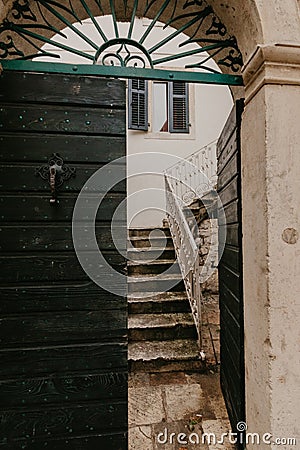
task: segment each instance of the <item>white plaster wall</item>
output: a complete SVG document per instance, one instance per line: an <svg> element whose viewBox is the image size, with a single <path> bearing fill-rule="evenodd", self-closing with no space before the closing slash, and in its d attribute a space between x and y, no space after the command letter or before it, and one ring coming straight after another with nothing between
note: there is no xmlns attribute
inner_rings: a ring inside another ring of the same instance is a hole
<svg viewBox="0 0 300 450"><path fill-rule="evenodd" d="M161 226L165 215L164 211L147 210L140 213L132 220L133 214L133 210L142 209L148 204L152 204L154 195L158 196L156 203L164 208L164 186L163 171L167 166L160 163L159 153L168 153L183 158L199 149L218 138L232 107L232 100L229 89L221 86L195 85L190 86L191 95L190 96L191 125L190 135L181 135L165 133L160 133L161 138L153 137L152 132L128 131L128 154L137 153L141 155L145 152L153 152L157 153L157 171L161 173L155 177L151 175L144 175L128 179L128 195L144 190L137 197L136 193L134 204L132 204L129 197L128 205L129 223L131 227L156 226ZM146 190L152 187L161 190L156 192ZM145 163L145 172L147 172L147 167Z"/></svg>
<svg viewBox="0 0 300 450"><path fill-rule="evenodd" d="M144 168L145 175L128 177L128 222L130 227L161 226L165 214L164 187L163 170L168 168L168 159L164 158L165 163L161 164L160 152L183 158L213 141L217 139L224 125L233 103L230 91L227 86L197 85L190 85L190 121L191 125L189 134L151 133L151 115L152 109L151 96L152 86L150 81L149 86L149 118L150 126L148 132L127 130L127 151L129 155L137 153L142 156L145 152L157 152L157 175L147 174L146 164ZM64 33L68 35L68 43L62 36L54 36L54 40L79 48L92 54L92 49L70 30L66 29ZM178 52L178 44L188 37L182 34L152 55L153 59L164 57ZM185 64L196 63L207 55L203 54L189 57L175 62L171 62L158 68L171 68L175 70L184 70ZM162 25L158 23L147 39L147 48L166 37L166 33L171 33L173 30L165 31ZM76 24L78 28L96 42L99 38L91 20L87 18L82 25ZM67 63L88 63L82 57L68 53L62 50L54 50L61 55L60 61ZM149 24L149 19L136 19L133 35L134 39L140 37ZM97 18L107 36L112 36L112 22L109 16ZM125 35L128 27L127 23L119 23L120 35ZM215 69L219 69L212 60L209 65ZM191 44L189 50L197 48L197 44ZM47 44L42 48L51 50L51 46ZM51 61L51 59L44 57L39 61ZM170 164L174 164L174 159L170 158ZM133 172L128 166L128 173Z"/></svg>

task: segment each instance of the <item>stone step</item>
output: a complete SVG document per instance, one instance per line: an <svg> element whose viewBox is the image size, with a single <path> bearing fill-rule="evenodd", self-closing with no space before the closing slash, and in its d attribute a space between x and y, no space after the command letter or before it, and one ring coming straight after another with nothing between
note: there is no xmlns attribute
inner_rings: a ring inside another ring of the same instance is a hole
<svg viewBox="0 0 300 450"><path fill-rule="evenodd" d="M143 297L139 297L135 294L128 295L128 308L129 314L158 314L162 313L183 312L190 312L190 307L189 302L185 293L183 292L168 292L161 294L156 295L152 292L147 293L143 293Z"/></svg>
<svg viewBox="0 0 300 450"><path fill-rule="evenodd" d="M146 236L132 236L134 237L129 237L129 241L132 245L132 246L136 248L146 247L147 248L152 247L156 247L163 248L167 246L172 248L173 244L173 239L169 236L156 236L152 237Z"/></svg>
<svg viewBox="0 0 300 450"><path fill-rule="evenodd" d="M141 261L139 260L148 261L152 261L158 259L175 260L175 251L173 246L168 246L164 249L157 247L145 247L128 250L127 255L128 259L132 261Z"/></svg>
<svg viewBox="0 0 300 450"><path fill-rule="evenodd" d="M128 261L127 267L129 276L134 275L132 276L143 274L161 274L166 272L166 270L168 274L180 274L180 269L178 263L173 260L167 260L159 259L161 260L149 261Z"/></svg>
<svg viewBox="0 0 300 450"><path fill-rule="evenodd" d="M184 284L176 258L175 252L169 229L166 227L158 229L129 229L129 240L135 249L128 250L128 305L129 315L128 326L129 348L129 359L130 369L139 371L190 370L204 371L205 365L199 357L199 351L197 341L197 333L186 294Z"/></svg>
<svg viewBox="0 0 300 450"><path fill-rule="evenodd" d="M165 341L151 341L133 342L129 344L128 351L129 362L130 370L135 371L155 372L172 371L191 371L195 370L203 373L206 369L205 363L199 357L199 351L197 341L194 339L179 339L181 340Z"/></svg>
<svg viewBox="0 0 300 450"><path fill-rule="evenodd" d="M150 235L151 234L154 236L160 236L164 234L166 236L171 236L169 227L159 227L157 228L141 228L129 229L129 237L135 237L133 236L140 237L146 237Z"/></svg>
<svg viewBox="0 0 300 450"><path fill-rule="evenodd" d="M170 291L184 291L185 289L181 274L174 274L168 275L162 274L152 275L148 274L147 276L143 275L134 277L132 276L128 278L128 293L137 292L141 294L147 292L161 292L159 293Z"/></svg>
<svg viewBox="0 0 300 450"><path fill-rule="evenodd" d="M197 333L193 318L191 313L170 313L166 314L139 314L129 315L128 322L129 341L140 341L159 340L159 341L190 338L197 339Z"/></svg>

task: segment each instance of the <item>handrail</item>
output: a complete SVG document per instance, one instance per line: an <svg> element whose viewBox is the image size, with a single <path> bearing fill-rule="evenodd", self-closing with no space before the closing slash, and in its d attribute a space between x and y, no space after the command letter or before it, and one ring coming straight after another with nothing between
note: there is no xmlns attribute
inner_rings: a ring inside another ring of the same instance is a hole
<svg viewBox="0 0 300 450"><path fill-rule="evenodd" d="M179 265L182 275L198 335L199 348L201 357L203 357L201 327L201 299L200 276L199 245L196 243L195 236L191 229L191 222L195 224L198 232L198 225L193 217L193 221L187 217L188 204L189 205L210 191L215 187L217 179L216 170L216 140L214 142L202 148L185 159L180 161L166 170L165 175L166 203L167 217Z"/></svg>
<svg viewBox="0 0 300 450"><path fill-rule="evenodd" d="M214 141L193 153L186 158L181 160L167 169L165 173L171 181L172 186L175 193L186 205L190 204L194 199L200 198L215 187L217 180L217 166L216 147L217 141Z"/></svg>

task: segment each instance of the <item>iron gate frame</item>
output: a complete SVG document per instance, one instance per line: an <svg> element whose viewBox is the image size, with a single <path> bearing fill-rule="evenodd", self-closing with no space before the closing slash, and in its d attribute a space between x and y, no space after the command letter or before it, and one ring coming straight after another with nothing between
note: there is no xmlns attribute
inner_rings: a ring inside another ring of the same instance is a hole
<svg viewBox="0 0 300 450"><path fill-rule="evenodd" d="M170 70L113 66L107 66L83 64L74 64L47 62L42 62L19 60L3 60L0 64L0 70L14 71L34 72L41 73L54 73L69 74L88 75L104 77L131 79L139 78L140 79L163 81L179 81L188 83L239 86L243 86L243 81L241 75L234 75L218 73L206 73Z"/></svg>

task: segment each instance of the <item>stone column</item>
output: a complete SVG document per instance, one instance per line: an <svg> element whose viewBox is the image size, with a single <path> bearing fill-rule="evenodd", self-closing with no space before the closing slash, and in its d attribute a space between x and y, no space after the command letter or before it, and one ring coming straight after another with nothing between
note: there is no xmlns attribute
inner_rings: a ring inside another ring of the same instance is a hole
<svg viewBox="0 0 300 450"><path fill-rule="evenodd" d="M295 437L300 446L299 414L300 410L300 389L299 385L300 363L299 353L300 335L300 243L299 239L300 225L300 46L289 44L259 46L245 66L243 72L245 84L246 102L242 125L242 189L243 211L243 236L245 324L246 390L246 415L249 432L272 433L274 439ZM279 449L278 445L269 445L261 443L260 449ZM279 446L282 449L299 448L287 444ZM257 445L248 444L247 450L258 449Z"/></svg>

